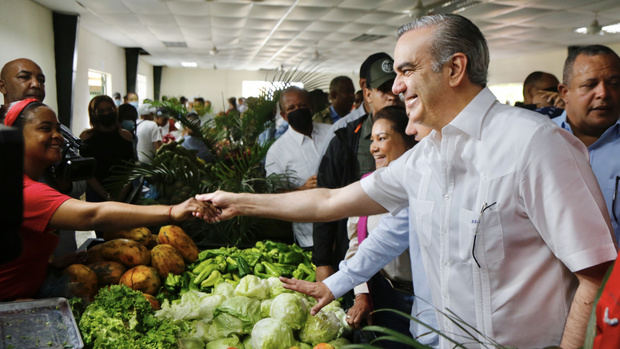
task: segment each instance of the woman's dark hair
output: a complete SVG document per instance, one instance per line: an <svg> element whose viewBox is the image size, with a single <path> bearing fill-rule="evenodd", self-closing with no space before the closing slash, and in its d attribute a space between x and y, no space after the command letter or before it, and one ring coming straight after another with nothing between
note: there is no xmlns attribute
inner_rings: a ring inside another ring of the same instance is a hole
<svg viewBox="0 0 620 349"><path fill-rule="evenodd" d="M389 121L392 125L392 129L398 133L403 139L407 148L408 149L413 147L416 143L414 136L407 135L405 131L408 123L408 119L405 108L400 106L387 106L382 109L376 113L374 122L380 119L384 119Z"/></svg>
<svg viewBox="0 0 620 349"><path fill-rule="evenodd" d="M136 109L133 105L126 103L125 104L121 104L118 108L118 117L119 121L128 120L132 121L136 121L138 117L138 113Z"/></svg>
<svg viewBox="0 0 620 349"><path fill-rule="evenodd" d="M237 108L236 99L235 97L230 97L228 100L228 101L235 109Z"/></svg>
<svg viewBox="0 0 620 349"><path fill-rule="evenodd" d="M100 95L93 97L89 103L88 110L89 120L92 126L98 123L98 119L95 113L98 105L104 102L110 103L114 109L117 117L118 122L118 115L117 111L116 106L113 99L106 95Z"/></svg>

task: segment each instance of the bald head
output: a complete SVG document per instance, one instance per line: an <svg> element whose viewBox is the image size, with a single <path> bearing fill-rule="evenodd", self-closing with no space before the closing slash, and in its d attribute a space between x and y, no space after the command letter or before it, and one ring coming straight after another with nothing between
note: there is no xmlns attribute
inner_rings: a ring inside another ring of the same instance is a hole
<svg viewBox="0 0 620 349"><path fill-rule="evenodd" d="M40 67L34 61L24 58L19 58L5 64L0 72L0 93L2 93L4 98L4 104L7 105L13 102L29 98L34 98L42 102L45 97L45 77Z"/></svg>

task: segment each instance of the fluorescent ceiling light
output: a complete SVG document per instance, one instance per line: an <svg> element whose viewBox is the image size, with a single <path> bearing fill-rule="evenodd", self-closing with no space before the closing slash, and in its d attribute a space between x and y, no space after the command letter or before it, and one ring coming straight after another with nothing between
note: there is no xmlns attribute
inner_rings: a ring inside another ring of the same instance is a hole
<svg viewBox="0 0 620 349"><path fill-rule="evenodd" d="M181 65L184 67L194 68L197 67L197 63L195 62L181 62Z"/></svg>
<svg viewBox="0 0 620 349"><path fill-rule="evenodd" d="M615 23L617 24L606 25L608 26L603 26L601 29L602 32L613 34L620 33L620 23ZM574 31L580 34L587 34L588 32L588 28L586 27L582 27L575 29L576 30Z"/></svg>

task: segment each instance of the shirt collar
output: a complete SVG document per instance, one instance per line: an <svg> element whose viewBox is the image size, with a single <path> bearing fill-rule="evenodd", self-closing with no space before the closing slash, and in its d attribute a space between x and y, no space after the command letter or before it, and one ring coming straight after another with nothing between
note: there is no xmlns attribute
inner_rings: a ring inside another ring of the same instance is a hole
<svg viewBox="0 0 620 349"><path fill-rule="evenodd" d="M337 121L341 116L337 113L332 105L329 106L330 116L333 122Z"/></svg>
<svg viewBox="0 0 620 349"><path fill-rule="evenodd" d="M449 124L461 130L476 139L480 139L482 124L487 113L493 104L497 102L496 98L490 90L485 86L469 103Z"/></svg>
<svg viewBox="0 0 620 349"><path fill-rule="evenodd" d="M294 140L295 144L297 144L301 145L307 138L307 140L311 140L311 138L295 130L291 127L289 125L287 132L290 133L291 138ZM314 139L317 131L317 126L313 124L312 139Z"/></svg>
<svg viewBox="0 0 620 349"><path fill-rule="evenodd" d="M554 121L562 128L572 133L572 130L569 123L567 121L567 114L565 109L558 117L554 118Z"/></svg>

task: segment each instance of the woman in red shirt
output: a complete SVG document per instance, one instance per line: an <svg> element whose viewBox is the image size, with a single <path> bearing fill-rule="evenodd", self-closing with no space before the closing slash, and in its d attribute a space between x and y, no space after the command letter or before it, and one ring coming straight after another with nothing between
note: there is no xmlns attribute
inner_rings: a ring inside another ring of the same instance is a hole
<svg viewBox="0 0 620 349"><path fill-rule="evenodd" d="M181 221L194 217L201 218L214 208L192 198L173 206L157 205L143 206L112 202L91 203L78 200L62 194L50 187L37 181L49 167L60 160L63 141L58 120L55 113L47 106L33 99L28 99L11 104L4 120L4 125L17 127L23 131L24 143L24 187L23 194L24 206L23 221L20 231L22 242L22 252L16 260L0 265L0 301L34 297L45 279L49 259L58 242L58 237L52 231L56 229L89 230L113 231L148 225L162 225Z"/></svg>

